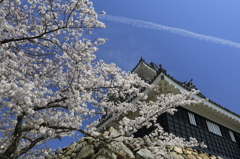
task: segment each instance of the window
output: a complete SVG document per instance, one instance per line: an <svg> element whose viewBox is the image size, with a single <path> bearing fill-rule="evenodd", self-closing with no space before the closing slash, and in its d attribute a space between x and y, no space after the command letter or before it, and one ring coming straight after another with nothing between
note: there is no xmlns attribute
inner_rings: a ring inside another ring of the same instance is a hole
<svg viewBox="0 0 240 159"><path fill-rule="evenodd" d="M236 142L235 136L234 136L233 132L229 130L230 138L231 136L232 141Z"/></svg>
<svg viewBox="0 0 240 159"><path fill-rule="evenodd" d="M191 124L196 126L197 125L196 122L194 114L193 114L189 112L188 113L189 119Z"/></svg>
<svg viewBox="0 0 240 159"><path fill-rule="evenodd" d="M206 121L207 125L209 131L215 134L222 136L221 131L218 125L215 124L209 121Z"/></svg>

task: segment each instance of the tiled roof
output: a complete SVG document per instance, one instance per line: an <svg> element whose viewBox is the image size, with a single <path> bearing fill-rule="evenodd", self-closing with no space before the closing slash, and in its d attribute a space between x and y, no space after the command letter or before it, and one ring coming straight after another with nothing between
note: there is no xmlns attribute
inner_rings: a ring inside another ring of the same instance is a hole
<svg viewBox="0 0 240 159"><path fill-rule="evenodd" d="M161 63L158 67L156 64L152 62L149 65L141 56L141 58L138 63L133 69L131 72L135 72L134 71L141 62L142 62L151 68L156 71L156 76L149 82L150 84L162 73L181 86L187 90L191 91L193 89L198 90L196 86L192 83L192 79L188 82L181 82L177 80L170 75L169 75L165 69L163 69ZM239 117L240 119L240 115L231 111L228 109L215 102L210 99L208 99L208 103L209 102L225 110L230 113ZM103 116L100 120L99 127L105 121L111 117L111 115L106 115L108 116ZM202 98L207 98L201 93L200 93L196 95ZM128 101L132 101L136 96L132 96L130 100L128 98ZM143 91L144 91L144 89L140 90Z"/></svg>
<svg viewBox="0 0 240 159"><path fill-rule="evenodd" d="M162 65L158 65L160 66L156 68L157 65L152 62L150 64L146 63L144 59L141 58L138 63L133 70L135 70L138 65L142 62L149 66L150 67L154 70L156 70L157 74L152 80L151 83L154 81L157 76L161 73L163 73L172 80L181 86L190 91L193 89L198 90L198 89L194 84L193 86L192 79L188 82L181 82L177 80L168 74L166 70L162 68ZM208 101L217 106L239 117L240 117L240 115L236 113L233 112L217 103L210 99L208 99ZM199 93L198 96L203 98L207 98L201 93Z"/></svg>

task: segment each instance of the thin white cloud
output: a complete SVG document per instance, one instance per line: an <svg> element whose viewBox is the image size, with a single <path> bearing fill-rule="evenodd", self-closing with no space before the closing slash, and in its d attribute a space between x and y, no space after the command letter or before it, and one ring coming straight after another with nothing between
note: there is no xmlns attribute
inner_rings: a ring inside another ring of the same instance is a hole
<svg viewBox="0 0 240 159"><path fill-rule="evenodd" d="M172 27L170 27L154 23L141 20L125 18L124 17L108 15L103 15L105 16L99 16L99 19L116 22L122 23L134 26L135 27L150 29L155 30L161 30L176 34L183 36L194 38L199 40L203 40L206 41L223 45L226 45L231 47L240 48L240 43L235 42L228 40L219 38L212 36L201 34L196 33L186 30L178 28Z"/></svg>

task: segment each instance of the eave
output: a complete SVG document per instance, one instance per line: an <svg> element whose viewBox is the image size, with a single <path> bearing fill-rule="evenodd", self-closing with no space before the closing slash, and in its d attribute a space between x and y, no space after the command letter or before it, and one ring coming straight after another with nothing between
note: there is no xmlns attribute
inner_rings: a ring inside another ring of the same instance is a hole
<svg viewBox="0 0 240 159"><path fill-rule="evenodd" d="M234 113L233 113L228 110L227 110L221 106L215 104L209 100L201 104L186 106L182 106L189 110L206 118L222 125L237 132L240 132L240 117ZM159 85L159 89L161 93L172 93L176 94L183 90L188 91L190 91L181 86L170 78L165 74L164 73L160 73L157 78L153 81L153 83ZM200 100L206 98L200 97L203 95L194 95L193 97Z"/></svg>
<svg viewBox="0 0 240 159"><path fill-rule="evenodd" d="M206 118L222 125L237 132L240 132L240 117L237 113L232 112L224 107L211 100L208 100L201 104L188 106L182 106L189 110L194 112ZM145 61L141 59L133 71L139 75L139 69L140 69L144 70L146 74L150 75L150 72L156 72L156 76L152 76L151 83L159 86L159 92L164 94L169 93L177 94L184 90L186 91L190 91L192 89L198 89L192 83L192 81L188 82L189 83L183 82L181 82L175 79L168 74L166 70L164 70L160 65L160 68L156 69L156 65L154 64L149 65ZM198 99L206 99L206 97L201 93L197 95L192 96L195 98ZM155 94L152 92L148 92L148 95ZM147 69L142 68L147 66ZM145 78L140 75L140 77ZM144 73L142 73L143 75L144 77Z"/></svg>
<svg viewBox="0 0 240 159"><path fill-rule="evenodd" d="M138 74L141 78L145 80L149 83L159 86L159 93L170 93L177 94L181 92L182 90L191 91L192 88L197 89L192 83L192 81L188 82L189 83L179 81L170 76L160 65L159 69L154 63L147 64L142 58L132 72ZM201 104L188 106L182 106L187 109L206 118L226 127L239 133L240 133L240 115L237 114L231 111L211 100L208 100ZM97 129L100 130L110 123L110 122L115 120L116 116L108 116L102 119L100 124L98 125ZM148 101L156 95L156 92L145 90L142 92L149 95ZM134 103L141 99L138 97L131 97L125 100L128 102ZM206 97L201 93L192 97L199 99L206 99ZM135 115L131 117L133 117L137 114L133 114Z"/></svg>

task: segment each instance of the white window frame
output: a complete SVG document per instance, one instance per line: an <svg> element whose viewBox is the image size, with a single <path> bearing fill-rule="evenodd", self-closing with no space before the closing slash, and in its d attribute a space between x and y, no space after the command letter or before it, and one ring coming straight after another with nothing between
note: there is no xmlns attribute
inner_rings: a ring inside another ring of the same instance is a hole
<svg viewBox="0 0 240 159"><path fill-rule="evenodd" d="M197 126L194 114L189 112L188 113L189 120L191 124Z"/></svg>
<svg viewBox="0 0 240 159"><path fill-rule="evenodd" d="M207 120L206 119L207 126L209 131L220 136L222 136L222 134L219 126L218 125L211 122Z"/></svg>
<svg viewBox="0 0 240 159"><path fill-rule="evenodd" d="M233 132L229 130L229 133L232 141L236 142L236 140Z"/></svg>

